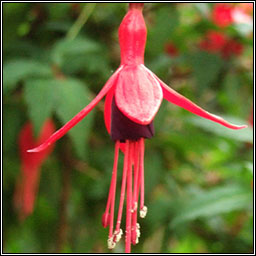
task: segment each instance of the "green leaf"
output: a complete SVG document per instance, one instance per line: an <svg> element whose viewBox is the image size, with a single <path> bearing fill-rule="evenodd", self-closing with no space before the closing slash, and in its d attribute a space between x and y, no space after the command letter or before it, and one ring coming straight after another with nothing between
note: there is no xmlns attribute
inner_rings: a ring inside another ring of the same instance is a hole
<svg viewBox="0 0 256 256"><path fill-rule="evenodd" d="M22 80L33 77L51 77L52 73L50 67L46 64L38 62L33 60L27 59L21 59L17 60L14 60L10 61L4 65L3 72L3 87L4 93L7 93L15 89L15 88L20 80Z"/></svg>
<svg viewBox="0 0 256 256"><path fill-rule="evenodd" d="M62 65L62 69L65 74L69 74L71 76L76 73L81 72L85 72L95 75L97 75L97 79L104 78L104 80L108 78L109 76L110 68L108 65L108 60L106 54L102 53L89 53L85 55L70 55L65 57L65 61Z"/></svg>
<svg viewBox="0 0 256 256"><path fill-rule="evenodd" d="M232 139L236 141L253 143L253 130L249 125L247 128L239 130L235 130L229 129L213 122L197 117L193 117L188 119L191 123L210 132L218 135L223 137ZM247 123L246 121L232 117L224 117L222 116L224 119L238 125L242 125Z"/></svg>
<svg viewBox="0 0 256 256"><path fill-rule="evenodd" d="M46 119L50 117L52 112L55 100L54 85L54 80L50 79L31 79L26 82L24 89L24 95L28 108L28 112L30 119L33 123L35 135L38 136L42 126Z"/></svg>
<svg viewBox="0 0 256 256"><path fill-rule="evenodd" d="M158 172L155 170L163 170L164 168L163 169L161 158L160 156L156 151L148 152L146 150L145 155L147 157L147 161L145 163L145 168L147 171L147 175L144 179L148 182L145 183L145 188L146 194L150 194L158 183L162 177L160 171Z"/></svg>
<svg viewBox="0 0 256 256"><path fill-rule="evenodd" d="M148 202L148 209L150 209L150 211L148 211L147 220L148 223L150 223L150 225L148 228L151 232L159 227L159 223L163 223L170 218L169 215L170 217L172 206L172 201L171 201L169 196L165 196L167 195L163 193L159 195L158 194L158 198L154 198L154 200Z"/></svg>
<svg viewBox="0 0 256 256"><path fill-rule="evenodd" d="M237 24L233 27L237 30L237 32L241 34L241 36L244 36L245 37L249 35L253 32L253 22L249 23L243 23Z"/></svg>
<svg viewBox="0 0 256 256"><path fill-rule="evenodd" d="M173 228L179 224L189 221L195 220L200 217L207 217L229 212L236 210L247 209L252 205L252 194L249 188L245 188L239 185L227 185L229 186L219 187L215 188L208 191L202 191L198 193L192 198L188 200L179 200L183 202L182 203L175 214L175 216L170 224Z"/></svg>
<svg viewBox="0 0 256 256"><path fill-rule="evenodd" d="M44 29L47 31L62 32L66 33L69 29L71 27L72 23L68 21L63 21L63 20L61 21L51 21L47 22L44 26Z"/></svg>
<svg viewBox="0 0 256 256"><path fill-rule="evenodd" d="M220 72L223 65L223 61L221 60L220 56L206 52L202 51L196 53L189 56L188 60L193 68L194 72L193 71L193 75L195 78L197 83L197 87L200 89L208 88L218 77L219 72Z"/></svg>
<svg viewBox="0 0 256 256"><path fill-rule="evenodd" d="M5 53L3 57L6 59L14 59L14 57L17 61L18 57L20 59L27 59L31 58L39 60L40 59L42 59L46 57L45 54L46 50L37 45L32 42L23 40L14 40L16 41L11 41L10 43L3 45L3 49L4 53Z"/></svg>
<svg viewBox="0 0 256 256"><path fill-rule="evenodd" d="M208 17L210 12L210 9L208 3L193 3L194 6L204 17Z"/></svg>
<svg viewBox="0 0 256 256"><path fill-rule="evenodd" d="M151 54L156 56L164 51L164 44L172 38L172 36L179 24L179 14L176 9L177 8L173 5L168 5L164 7L166 8L160 8L156 13L156 22L155 26L150 29L149 30L147 45L147 49L150 49Z"/></svg>
<svg viewBox="0 0 256 256"><path fill-rule="evenodd" d="M8 105L3 107L3 152L6 153L6 152L10 153L10 151L14 151L16 148L19 130L20 129L21 129L22 120L23 116L22 117L22 112L17 106L13 105L9 106Z"/></svg>
<svg viewBox="0 0 256 256"><path fill-rule="evenodd" d="M50 117L53 110L56 112L62 124L64 124L74 117L79 112L90 102L89 97L90 92L80 81L70 78L63 80L43 79L29 80L25 86L25 99L27 103L29 115L35 127L36 135L39 132L42 125L47 118ZM90 115L83 120L68 132L74 144L78 156L84 159L86 155L86 147L92 120L92 115Z"/></svg>
<svg viewBox="0 0 256 256"><path fill-rule="evenodd" d="M71 56L78 55L84 55L90 53L99 51L100 47L98 43L94 41L87 38L78 37L73 40L65 39L61 40L54 46L52 54L52 58L53 62L60 66L62 66L65 61L65 59Z"/></svg>
<svg viewBox="0 0 256 256"><path fill-rule="evenodd" d="M51 3L51 5L46 5L45 9L46 8L47 8L48 14L50 18L50 20L63 20L67 19L68 13L70 9L70 3L61 3L57 2L59 3Z"/></svg>
<svg viewBox="0 0 256 256"><path fill-rule="evenodd" d="M189 233L188 231L187 233L183 235L183 237L178 240L180 241L176 243L172 246L171 247L170 253L175 254L184 254L194 252L192 253L197 253L199 254L203 252L207 252L207 248L205 243L206 243L203 238L205 237L201 236L203 237L198 236L193 232Z"/></svg>
<svg viewBox="0 0 256 256"><path fill-rule="evenodd" d="M56 95L56 112L62 123L64 124L71 119L87 105L88 105L90 101L90 96L89 98L90 93L88 89L84 85L84 84L77 80L73 79L68 79L64 80L56 80L56 90L57 88ZM69 134L74 144L77 153L80 158L85 159L86 155L87 142L89 134L91 128L93 115L91 114L85 118L71 130L70 129Z"/></svg>

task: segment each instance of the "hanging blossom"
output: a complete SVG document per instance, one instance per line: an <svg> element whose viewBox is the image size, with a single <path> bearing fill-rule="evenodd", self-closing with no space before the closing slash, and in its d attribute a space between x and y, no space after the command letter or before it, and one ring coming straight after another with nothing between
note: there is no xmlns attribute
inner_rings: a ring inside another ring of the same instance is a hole
<svg viewBox="0 0 256 256"><path fill-rule="evenodd" d="M223 48L227 42L227 36L222 32L211 30L209 30L201 41L199 45L200 49L210 52L215 53L222 51Z"/></svg>
<svg viewBox="0 0 256 256"><path fill-rule="evenodd" d="M253 17L252 19L253 11L253 3L239 3L235 4L227 3L218 3L214 5L212 13L212 17L213 23L219 27L223 28L228 26L234 23L237 24L248 24L252 26L253 24Z"/></svg>
<svg viewBox="0 0 256 256"><path fill-rule="evenodd" d="M40 176L40 172L41 166L45 160L53 150L53 144L41 151L37 153L33 154L28 153L27 150L39 145L47 139L55 130L55 126L52 120L47 120L44 124L37 139L34 138L33 133L33 128L31 122L27 122L22 129L19 135L18 141L21 163L21 171L20 178L18 179L14 196L14 205L18 212L20 220L22 220L32 213L34 208L34 204L38 188Z"/></svg>
<svg viewBox="0 0 256 256"><path fill-rule="evenodd" d="M224 46L221 52L223 59L228 59L233 56L240 56L243 52L244 48L242 44L235 39L232 39L232 38L228 40Z"/></svg>
<svg viewBox="0 0 256 256"><path fill-rule="evenodd" d="M233 23L233 19L232 15L233 7L234 6L229 3L218 3L214 5L212 15L212 19L214 23L215 24L220 27L226 27L232 24Z"/></svg>
<svg viewBox="0 0 256 256"><path fill-rule="evenodd" d="M166 43L164 47L165 52L170 56L173 57L177 57L179 55L179 51L175 44L171 41L170 41Z"/></svg>
<svg viewBox="0 0 256 256"><path fill-rule="evenodd" d="M253 3L237 3L234 7L232 11L232 18L234 22L234 23L239 24L247 24L253 26Z"/></svg>
<svg viewBox="0 0 256 256"><path fill-rule="evenodd" d="M121 56L121 63L118 69L110 78L96 97L85 108L41 145L28 152L38 152L46 148L65 134L88 114L105 95L105 105L104 116L106 128L111 137L115 142L114 165L106 209L102 218L102 223L104 227L109 227L108 247L112 249L121 238L123 233L121 225L124 202L126 198L126 220L125 243L125 252L131 252L131 243L136 245L140 236L140 226L137 220L138 213L141 218L145 217L147 213L147 208L144 203L144 143L145 139L151 138L154 134L153 120L161 104L163 98L197 115L215 122L232 129L241 129L246 127L245 125L241 126L234 125L229 123L223 119L204 110L172 89L163 82L152 72L144 66L144 55L147 31L142 13L143 3L131 3L128 12L124 18L119 28L119 37ZM120 149L124 152L123 176L122 178L120 199L116 223L114 226L115 199L117 178L118 162Z"/></svg>
<svg viewBox="0 0 256 256"><path fill-rule="evenodd" d="M209 30L206 34L204 38L200 41L199 46L201 50L207 51L213 53L220 53L223 59L228 59L233 56L238 56L242 54L243 52L243 45L235 39L231 38L230 38L222 32L219 31Z"/></svg>

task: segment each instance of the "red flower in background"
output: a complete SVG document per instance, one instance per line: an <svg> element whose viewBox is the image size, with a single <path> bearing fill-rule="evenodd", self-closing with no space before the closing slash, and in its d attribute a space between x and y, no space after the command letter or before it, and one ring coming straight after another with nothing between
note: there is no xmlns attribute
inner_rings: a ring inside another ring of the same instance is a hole
<svg viewBox="0 0 256 256"><path fill-rule="evenodd" d="M205 37L200 43L200 49L205 50L211 52L220 52L223 48L227 41L227 39L224 33L215 31L208 31Z"/></svg>
<svg viewBox="0 0 256 256"><path fill-rule="evenodd" d="M215 3L212 14L212 19L215 24L220 27L225 27L229 25L233 22L232 14L233 6L227 3L217 3L216 5Z"/></svg>
<svg viewBox="0 0 256 256"><path fill-rule="evenodd" d="M47 139L55 130L55 126L52 120L47 120L44 124L39 136L36 140L33 135L33 128L31 122L26 123L20 132L18 141L20 154L21 164L21 172L20 177L17 183L15 192L14 197L14 205L17 210L19 214L20 219L24 219L33 212L35 198L37 193L40 175L40 170L41 166L44 161L53 150L53 144L48 147L44 150L37 153L32 154L27 152L28 149L35 147L39 145Z"/></svg>
<svg viewBox="0 0 256 256"><path fill-rule="evenodd" d="M233 54L234 55L238 56L242 54L243 50L243 45L235 40L236 39L231 39L227 41L227 42L223 48L221 52L223 58L226 59L230 58Z"/></svg>
<svg viewBox="0 0 256 256"><path fill-rule="evenodd" d="M102 89L92 102L88 105L71 120L49 138L41 145L28 152L39 152L46 149L50 145L67 133L70 129L83 119L98 103L106 95L104 117L107 130L110 134L111 138L115 141L115 151L114 164L111 182L107 204L105 212L102 218L102 223L104 227L109 227L108 247L112 249L120 239L123 233L120 227L121 223L125 195L126 193L126 221L125 244L125 252L131 252L131 243L136 244L140 235L140 227L137 221L137 212L140 211L140 217L144 218L147 212L147 208L144 204L144 142L145 138L151 138L154 134L153 120L161 104L163 98L197 115L215 122L232 129L241 129L247 127L234 125L227 122L223 119L204 110L189 100L172 89L159 79L157 76L144 66L144 53L145 49L147 32L142 12L143 3L131 3L130 7L119 28L119 38L121 54L121 62L120 66L117 70L110 78ZM120 148L124 153L123 173L118 213L116 224L114 228L114 218L117 175L119 152Z"/></svg>
<svg viewBox="0 0 256 256"><path fill-rule="evenodd" d="M248 10L244 9L243 5L237 5L233 8L232 13L232 18L234 23L239 24L251 24L252 26L253 22L252 17L252 13L248 12Z"/></svg>
<svg viewBox="0 0 256 256"><path fill-rule="evenodd" d="M254 14L253 13L253 3L238 3L237 6L238 7L246 13L250 15Z"/></svg>
<svg viewBox="0 0 256 256"><path fill-rule="evenodd" d="M164 49L166 53L172 57L175 57L179 55L179 52L177 48L173 42L169 42L165 45Z"/></svg>
<svg viewBox="0 0 256 256"><path fill-rule="evenodd" d="M228 3L218 3L214 5L214 6L212 14L212 19L214 23L215 24L220 27L225 27L230 25L233 23L243 23L252 24L252 17L251 17L253 13L253 3L244 3L232 4L232 5Z"/></svg>
<svg viewBox="0 0 256 256"><path fill-rule="evenodd" d="M202 50L207 51L213 53L220 53L223 59L228 59L233 56L238 56L242 54L243 50L243 45L237 41L238 40L228 38L223 32L213 31L208 31L205 36L205 38L201 40L199 44L199 48Z"/></svg>

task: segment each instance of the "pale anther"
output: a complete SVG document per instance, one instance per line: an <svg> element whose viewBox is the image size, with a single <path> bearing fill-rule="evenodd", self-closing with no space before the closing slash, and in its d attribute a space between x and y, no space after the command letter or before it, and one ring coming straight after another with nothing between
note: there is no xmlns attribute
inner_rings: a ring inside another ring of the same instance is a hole
<svg viewBox="0 0 256 256"><path fill-rule="evenodd" d="M140 211L140 216L141 218L145 218L147 213L147 208L148 207L144 206L143 207Z"/></svg>

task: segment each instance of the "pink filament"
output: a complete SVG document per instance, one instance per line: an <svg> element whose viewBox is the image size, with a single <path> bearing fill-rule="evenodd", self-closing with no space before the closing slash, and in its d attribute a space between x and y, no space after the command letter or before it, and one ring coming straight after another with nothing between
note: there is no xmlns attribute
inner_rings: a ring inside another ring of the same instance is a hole
<svg viewBox="0 0 256 256"><path fill-rule="evenodd" d="M120 142L118 141L116 142L115 153L114 164L112 177L111 188L111 198L112 198L111 202L110 219L110 224L109 237L112 237L113 233L114 214L115 200L116 188L117 172L118 162L119 152L119 148Z"/></svg>
<svg viewBox="0 0 256 256"><path fill-rule="evenodd" d="M115 231L113 230L115 203L116 186L118 162L119 152L121 142L117 140L115 147L115 152L114 163L111 182L108 198L106 209L102 220L103 226L105 227L109 226L109 237L112 241L113 249L116 242L118 242L121 237L122 232L120 228L121 224L124 202L126 192L126 221L125 244L125 252L127 253L131 252L131 243L135 245L137 242L139 234L139 228L137 222L138 203L139 195L141 192L140 207L140 211L144 206L144 163L143 159L144 155L144 139L142 138L138 141L134 141L126 140L124 144L125 146L125 152L123 170L123 175L122 179L121 190L118 213Z"/></svg>
<svg viewBox="0 0 256 256"><path fill-rule="evenodd" d="M140 205L140 209L142 210L144 206L144 149L145 151L144 144L144 140L142 137L139 142L140 144L140 188L141 192Z"/></svg>
<svg viewBox="0 0 256 256"><path fill-rule="evenodd" d="M116 185L117 173L118 161L119 155L119 151L120 143L118 140L115 145L115 152L113 169L111 183L108 198L106 209L104 215L103 213L102 223L103 227L108 227L106 226L110 225L110 234L112 237L113 227L114 208L115 202ZM110 204L111 205L110 216L109 214Z"/></svg>
<svg viewBox="0 0 256 256"><path fill-rule="evenodd" d="M134 155L134 183L133 200L132 205L133 209L132 218L132 236L131 238L134 245L136 244L137 232L136 234L137 216L138 201L139 193L139 162L140 158L139 153L139 142L135 142Z"/></svg>
<svg viewBox="0 0 256 256"><path fill-rule="evenodd" d="M132 162L134 143L130 143L130 147L128 159L127 180L127 196L126 215L126 228L125 247L125 251L126 253L130 253L131 251L131 229L132 211Z"/></svg>
<svg viewBox="0 0 256 256"><path fill-rule="evenodd" d="M127 176L127 172L129 161L129 157L130 141L128 140L126 140L125 149L124 167L123 168L123 175L121 189L120 201L119 205L117 221L116 227L116 231L119 232L120 230L121 221L123 208L125 193L126 182Z"/></svg>

